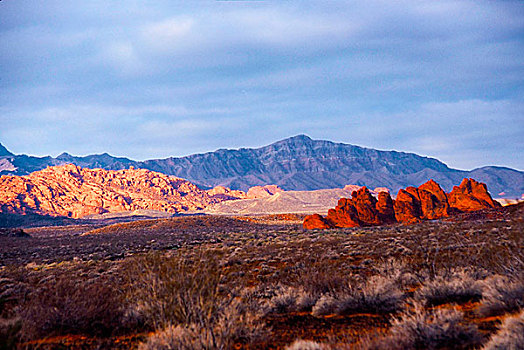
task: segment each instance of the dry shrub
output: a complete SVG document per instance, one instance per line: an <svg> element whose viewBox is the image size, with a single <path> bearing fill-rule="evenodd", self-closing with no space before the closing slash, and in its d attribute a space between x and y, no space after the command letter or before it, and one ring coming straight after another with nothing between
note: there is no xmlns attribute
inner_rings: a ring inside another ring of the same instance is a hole
<svg viewBox="0 0 524 350"><path fill-rule="evenodd" d="M290 345L285 348L285 350L328 350L329 348L328 346L312 341L299 339L297 340L296 340Z"/></svg>
<svg viewBox="0 0 524 350"><path fill-rule="evenodd" d="M166 350L185 349L189 350L204 349L233 349L235 344L250 344L265 339L266 331L255 315L246 311L245 306L240 302L235 300L227 306L220 310L220 314L215 323L205 326L193 324L181 324L175 327L171 325L149 337L147 341L139 346L139 350Z"/></svg>
<svg viewBox="0 0 524 350"><path fill-rule="evenodd" d="M228 344L251 344L264 339L267 335L267 330L260 320L263 314L251 311L240 299L235 299L221 306L218 318L212 329L218 338L222 339L222 342Z"/></svg>
<svg viewBox="0 0 524 350"><path fill-rule="evenodd" d="M522 277L522 275L513 280L507 277L497 275L485 280L483 284L483 297L481 301L481 305L479 309L479 313L484 316L502 315L506 313L518 311L524 307L524 283Z"/></svg>
<svg viewBox="0 0 524 350"><path fill-rule="evenodd" d="M194 325L184 326L180 325L176 326L169 325L165 329L156 332L148 338L147 342L139 344L139 350L188 350L221 349L225 349L222 344L218 344L213 339L212 335L206 329L198 329L198 327Z"/></svg>
<svg viewBox="0 0 524 350"><path fill-rule="evenodd" d="M20 331L22 326L20 319L0 319L0 349L4 350L11 349L16 349L16 344L18 343L20 336Z"/></svg>
<svg viewBox="0 0 524 350"><path fill-rule="evenodd" d="M448 277L438 276L433 280L425 282L423 286L415 293L415 298L425 304L425 306L434 306L449 303L461 303L469 301L478 301L482 296L482 288L480 283L469 274L463 271L459 271Z"/></svg>
<svg viewBox="0 0 524 350"><path fill-rule="evenodd" d="M374 274L379 275L385 277L394 282L401 288L412 287L420 283L420 278L415 275L412 270L413 267L408 265L406 262L398 259L389 259L380 262L380 263L373 267Z"/></svg>
<svg viewBox="0 0 524 350"><path fill-rule="evenodd" d="M485 350L500 350L509 349L520 350L524 349L524 311L515 316L506 318L500 329L491 338L487 344L482 348Z"/></svg>
<svg viewBox="0 0 524 350"><path fill-rule="evenodd" d="M333 262L323 257L316 257L315 259L311 259L311 261L307 259L302 263L296 265L301 265L302 267L293 272L291 276L289 277L290 281L284 282L297 288L300 287L306 292L312 295L319 296L323 294L331 293L340 291L345 287L350 276L347 271L333 264Z"/></svg>
<svg viewBox="0 0 524 350"><path fill-rule="evenodd" d="M318 300L315 304L312 309L312 315L317 316L323 316L333 314L336 312L339 301L336 296L329 294L323 294Z"/></svg>
<svg viewBox="0 0 524 350"><path fill-rule="evenodd" d="M127 298L134 304L137 312L143 318L146 323L156 329L162 329L172 324L194 324L204 326L213 322L217 315L217 311L222 297L219 292L219 287L221 276L221 271L218 265L216 256L211 253L206 253L196 258L192 261L181 256L167 257L157 253L153 253L134 259L128 268L130 288Z"/></svg>
<svg viewBox="0 0 524 350"><path fill-rule="evenodd" d="M254 312L232 291L225 291L220 283L222 275L216 253L207 251L199 253L190 260L181 256L168 257L157 254L152 254L136 259L131 270L136 272L133 276L129 297L136 306L137 311L149 325L158 330L147 342L141 345L143 349L229 349L235 344L248 344L264 338L266 333L258 314Z"/></svg>
<svg viewBox="0 0 524 350"><path fill-rule="evenodd" d="M443 309L438 309L427 312L420 306L416 306L413 312L406 313L392 322L392 326L388 334L381 338L370 340L365 340L361 342L361 347L368 350L375 349L407 350L414 349L464 349L479 345L481 341L481 336L475 325L463 325L464 320L461 312L455 310Z"/></svg>
<svg viewBox="0 0 524 350"><path fill-rule="evenodd" d="M271 298L265 310L266 314L282 314L292 312L311 311L312 308L316 303L319 297L311 294L300 287L298 288L286 286L278 286L277 289L276 295Z"/></svg>
<svg viewBox="0 0 524 350"><path fill-rule="evenodd" d="M363 286L354 286L350 285L345 291L337 294L327 294L322 296L317 302L313 308L312 313L316 316L320 316L335 313L339 314L362 313L386 313L395 312L400 309L404 296L397 286L394 280L380 276L373 276L366 281Z"/></svg>
<svg viewBox="0 0 524 350"><path fill-rule="evenodd" d="M110 335L122 326L124 315L124 309L122 300L118 292L111 282L100 278L92 280L84 280L78 277L63 276L58 276L55 283L47 283L36 289L27 302L22 306L20 314L22 322L22 334L29 339L56 334L78 333L105 336Z"/></svg>

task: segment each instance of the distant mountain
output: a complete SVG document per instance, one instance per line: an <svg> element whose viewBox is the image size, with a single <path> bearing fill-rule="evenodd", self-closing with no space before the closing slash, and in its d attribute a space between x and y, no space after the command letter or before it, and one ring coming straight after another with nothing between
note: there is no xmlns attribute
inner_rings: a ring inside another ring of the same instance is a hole
<svg viewBox="0 0 524 350"><path fill-rule="evenodd" d="M6 149L1 143L0 146L0 157L3 156L13 156L13 154Z"/></svg>
<svg viewBox="0 0 524 350"><path fill-rule="evenodd" d="M221 185L234 189L247 190L251 186L274 184L285 190L312 190L334 188L341 188L348 184L363 185L373 188L384 186L395 192L407 186L418 186L430 179L437 181L448 192L465 177L472 177L487 184L488 188L494 197L520 197L524 192L524 172L502 167L484 167L469 171L463 171L450 168L439 160L410 153L391 151L382 151L346 144L312 139L304 135L299 135L259 148L243 148L236 150L221 149L217 151L183 157L175 157L138 162L125 158L117 158L106 154L80 157L63 154L55 158L48 157L40 158L25 156L5 156L0 158L9 159L11 170L3 170L0 162L0 174L26 174L43 168L48 165L71 163L90 168L97 167L113 170L123 169L132 166L143 168L186 179L203 187L212 187Z"/></svg>

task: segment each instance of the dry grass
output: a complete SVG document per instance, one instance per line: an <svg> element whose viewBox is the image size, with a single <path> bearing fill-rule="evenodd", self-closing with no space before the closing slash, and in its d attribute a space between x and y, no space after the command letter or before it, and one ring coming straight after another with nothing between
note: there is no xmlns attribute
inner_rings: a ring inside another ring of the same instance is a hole
<svg viewBox="0 0 524 350"><path fill-rule="evenodd" d="M470 301L478 301L482 296L482 287L479 281L472 276L467 272L462 270L454 273L450 276L446 277L442 276L438 276L432 280L426 281L420 289L416 292L415 297L427 306L434 306L446 303L464 303Z"/></svg>
<svg viewBox="0 0 524 350"><path fill-rule="evenodd" d="M479 313L484 316L491 316L514 312L521 310L524 306L524 277L521 272L512 278L505 276L496 275L488 279L484 283L482 304L479 310Z"/></svg>
<svg viewBox="0 0 524 350"><path fill-rule="evenodd" d="M85 280L67 276L59 276L56 281L41 286L33 293L22 307L20 316L23 321L22 334L29 339L57 334L79 333L84 334L92 334L105 336L110 335L116 330L122 327L124 316L123 304L120 295L110 282L101 279L93 280Z"/></svg>
<svg viewBox="0 0 524 350"><path fill-rule="evenodd" d="M335 313L341 315L356 313L394 313L400 309L404 296L397 286L395 281L382 276L373 276L366 281L363 285L355 285L351 284L342 292L335 294L326 294L322 295L312 309L312 314L316 316L322 316Z"/></svg>
<svg viewBox="0 0 524 350"><path fill-rule="evenodd" d="M328 350L330 347L324 344L322 344L312 341L298 339L294 342L285 348L285 350Z"/></svg>
<svg viewBox="0 0 524 350"><path fill-rule="evenodd" d="M506 350L504 349L520 350L524 349L524 311L515 316L506 318L498 331L493 335L489 341L483 348L485 350Z"/></svg>
<svg viewBox="0 0 524 350"><path fill-rule="evenodd" d="M408 350L413 349L465 349L480 345L482 338L475 325L466 325L461 312L455 310L443 309L438 309L430 311L426 311L420 306L416 306L414 311L404 313L401 317L394 320L388 334L384 337L371 340L363 341L361 345L363 349L371 350L374 349Z"/></svg>

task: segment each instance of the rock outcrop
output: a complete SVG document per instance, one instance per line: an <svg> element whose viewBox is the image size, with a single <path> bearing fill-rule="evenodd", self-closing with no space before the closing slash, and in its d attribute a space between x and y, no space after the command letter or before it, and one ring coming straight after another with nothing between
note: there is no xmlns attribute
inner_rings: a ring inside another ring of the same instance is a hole
<svg viewBox="0 0 524 350"><path fill-rule="evenodd" d="M305 229L325 229L334 227L325 219L325 218L318 214L314 214L306 217L304 221L303 226Z"/></svg>
<svg viewBox="0 0 524 350"><path fill-rule="evenodd" d="M458 187L454 186L452 191L449 193L448 198L450 206L463 212L467 212L479 210L494 207L498 207L501 205L492 199L484 183L480 183L470 178L465 178Z"/></svg>
<svg viewBox="0 0 524 350"><path fill-rule="evenodd" d="M383 224L388 224L396 222L396 219L394 209L394 202L388 192L383 191L378 193L378 200L376 204L376 208L380 222L385 223Z"/></svg>
<svg viewBox="0 0 524 350"><path fill-rule="evenodd" d="M380 192L378 201L366 187L362 187L353 192L351 198L343 198L339 200L338 204L335 208L328 211L328 215L324 218L317 214L306 217L303 227L316 228L352 227L363 226L371 226L394 222L395 220L393 209L393 202L388 192ZM314 226L316 222L319 226Z"/></svg>
<svg viewBox="0 0 524 350"><path fill-rule="evenodd" d="M413 191L409 191L409 188L405 190L402 189L398 191L397 197L394 203L394 207L395 217L397 221L410 224L412 223L416 223L420 221L421 211L420 200L414 195Z"/></svg>
<svg viewBox="0 0 524 350"><path fill-rule="evenodd" d="M501 206L500 204L492 199L485 185L472 179L464 179L459 187L455 186L450 194L446 194L437 182L430 180L418 187L408 187L399 191L394 202L388 192L379 192L377 201L365 187L353 192L351 199L341 198L336 208L330 209L326 218L318 217L313 218L307 217L304 222L304 227L310 229L332 227L342 227L373 226L398 222L406 224L413 224L425 220L430 220L448 217L453 213L466 212Z"/></svg>
<svg viewBox="0 0 524 350"><path fill-rule="evenodd" d="M201 209L207 206L224 200L244 198L246 193L222 188L205 191L186 180L143 169L129 169L114 171L110 170L81 168L72 164L61 166L49 167L41 171L35 172L27 176L0 176L0 212L19 214L31 213L78 218L93 214L98 214L146 209L175 213Z"/></svg>

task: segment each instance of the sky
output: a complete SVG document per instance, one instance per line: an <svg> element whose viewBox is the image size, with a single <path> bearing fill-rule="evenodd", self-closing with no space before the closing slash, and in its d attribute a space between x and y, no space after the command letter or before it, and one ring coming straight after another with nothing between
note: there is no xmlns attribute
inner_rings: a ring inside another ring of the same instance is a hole
<svg viewBox="0 0 524 350"><path fill-rule="evenodd" d="M12 152L43 156L68 152L77 156L105 152L138 160L179 156L225 148L258 147L298 134L377 149L405 151L437 158L454 168L469 169L494 164L524 170L524 1L333 1L329 0L229 1L122 1L4 0L0 2L0 142Z"/></svg>

